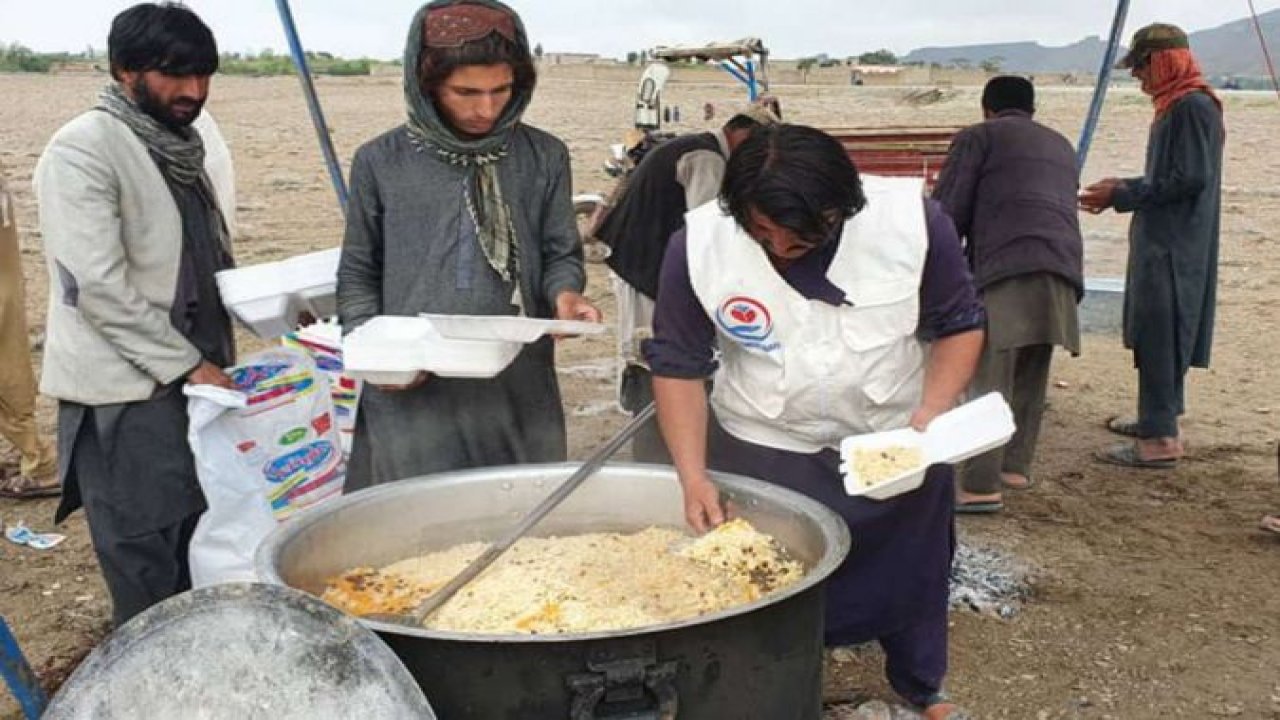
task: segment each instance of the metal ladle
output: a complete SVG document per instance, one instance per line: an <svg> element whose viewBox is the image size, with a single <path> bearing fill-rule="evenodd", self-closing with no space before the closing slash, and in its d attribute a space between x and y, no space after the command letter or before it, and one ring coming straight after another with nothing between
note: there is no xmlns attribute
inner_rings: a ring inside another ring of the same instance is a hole
<svg viewBox="0 0 1280 720"><path fill-rule="evenodd" d="M406 614L377 613L361 616L365 620L421 627L429 616L447 602L462 588L482 572L554 509L607 461L655 415L656 409L652 402L641 410L608 441L592 453L577 470L503 536L488 546L479 556L441 588L422 600L416 608Z"/></svg>

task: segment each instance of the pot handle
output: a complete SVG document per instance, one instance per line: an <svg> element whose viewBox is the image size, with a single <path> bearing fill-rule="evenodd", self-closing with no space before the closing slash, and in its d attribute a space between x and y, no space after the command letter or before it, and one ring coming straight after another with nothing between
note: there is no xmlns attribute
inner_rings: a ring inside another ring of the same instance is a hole
<svg viewBox="0 0 1280 720"><path fill-rule="evenodd" d="M568 685L573 694L569 720L676 720L678 708L678 695L675 684L678 667L676 662L653 663L640 659L630 659L610 663L590 664L590 669L597 671L568 677ZM609 708L610 704L616 707L612 712Z"/></svg>

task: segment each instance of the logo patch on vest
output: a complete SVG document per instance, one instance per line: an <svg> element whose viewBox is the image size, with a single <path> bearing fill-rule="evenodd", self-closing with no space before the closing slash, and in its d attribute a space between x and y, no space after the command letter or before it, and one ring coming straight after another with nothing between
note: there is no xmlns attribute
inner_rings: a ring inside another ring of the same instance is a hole
<svg viewBox="0 0 1280 720"><path fill-rule="evenodd" d="M742 296L734 296L723 302L716 312L716 321L723 331L746 347L770 352L779 348L781 343L768 343L773 331L772 318L767 308L761 303L753 298Z"/></svg>

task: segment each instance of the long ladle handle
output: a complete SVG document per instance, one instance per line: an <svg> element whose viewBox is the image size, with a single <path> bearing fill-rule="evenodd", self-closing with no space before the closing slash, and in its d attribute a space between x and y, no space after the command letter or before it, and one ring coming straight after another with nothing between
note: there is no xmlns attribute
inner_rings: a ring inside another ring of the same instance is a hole
<svg viewBox="0 0 1280 720"><path fill-rule="evenodd" d="M482 572L581 485L583 481L592 475L646 424L656 413L655 405L651 402L641 410L606 443L589 456L579 468L506 534L488 546L483 553L441 588L423 600L413 613L414 621L420 625L436 610L450 599L463 587Z"/></svg>

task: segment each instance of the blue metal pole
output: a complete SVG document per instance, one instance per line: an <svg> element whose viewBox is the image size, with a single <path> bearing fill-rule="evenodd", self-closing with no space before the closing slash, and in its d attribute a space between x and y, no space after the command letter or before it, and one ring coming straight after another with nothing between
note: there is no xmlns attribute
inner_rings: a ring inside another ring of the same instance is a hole
<svg viewBox="0 0 1280 720"><path fill-rule="evenodd" d="M1079 143L1077 147L1077 160L1078 168L1082 173L1104 102L1125 23L1129 6L1129 0L1119 0L1108 44L1098 76L1098 80Z"/></svg>
<svg viewBox="0 0 1280 720"><path fill-rule="evenodd" d="M754 61L747 58L746 65L748 80L748 85L749 101L754 103L758 98L759 93Z"/></svg>
<svg viewBox="0 0 1280 720"><path fill-rule="evenodd" d="M34 673L22 654L13 635L4 619L0 617L0 675L10 687L25 717L29 720L37 720L43 712L47 704L47 699Z"/></svg>
<svg viewBox="0 0 1280 720"><path fill-rule="evenodd" d="M314 85L305 53L298 35L288 0L277 0L277 6L289 45L291 54L301 82L310 114L341 209L345 216L347 204L347 188L324 117Z"/></svg>
<svg viewBox="0 0 1280 720"><path fill-rule="evenodd" d="M732 76L738 81L745 85L749 85L749 79L729 62L725 61L720 61L720 67Z"/></svg>

